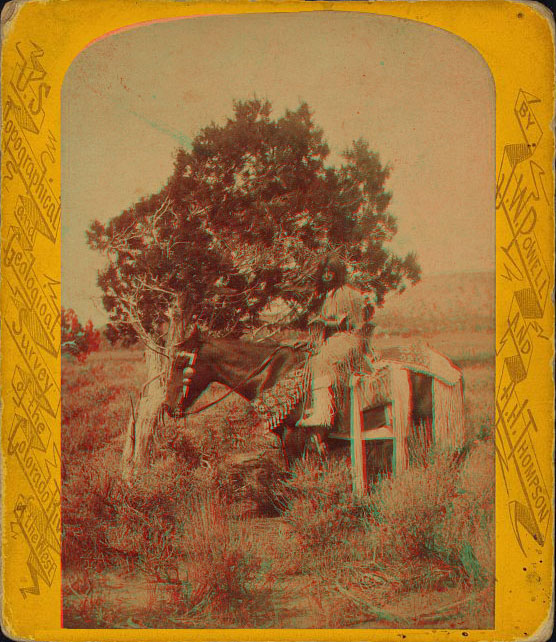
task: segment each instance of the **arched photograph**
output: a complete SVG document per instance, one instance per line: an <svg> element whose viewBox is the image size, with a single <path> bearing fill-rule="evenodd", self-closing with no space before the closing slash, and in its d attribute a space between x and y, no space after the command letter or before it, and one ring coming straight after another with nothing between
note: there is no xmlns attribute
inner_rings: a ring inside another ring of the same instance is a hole
<svg viewBox="0 0 556 642"><path fill-rule="evenodd" d="M465 40L436 27L389 16L321 11L198 17L141 24L101 37L79 53L66 74L62 90L62 607L64 628L303 629L488 629L494 627L495 166L495 86L487 64Z"/></svg>

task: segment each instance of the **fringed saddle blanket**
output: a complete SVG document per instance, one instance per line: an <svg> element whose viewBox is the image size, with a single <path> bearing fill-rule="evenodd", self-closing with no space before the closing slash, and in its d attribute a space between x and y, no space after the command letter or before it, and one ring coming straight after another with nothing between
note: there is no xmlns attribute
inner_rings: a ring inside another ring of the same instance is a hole
<svg viewBox="0 0 556 642"><path fill-rule="evenodd" d="M335 390L335 396L342 395L348 389L349 379L353 372L360 370L361 366L364 346L363 340L355 332L341 332L329 338L311 355L307 352L307 358L301 366L281 379L271 388L262 392L253 403L255 409L263 419L265 428L272 430L277 429L292 410L300 403L305 403L311 391L311 384L315 385L322 377L328 385L332 384Z"/></svg>
<svg viewBox="0 0 556 642"><path fill-rule="evenodd" d="M365 380L363 404L372 407L388 403L396 392L392 388L391 366L393 365L431 376L449 388L461 381L461 371L442 355L425 345L415 344L387 348L380 353L373 352L365 354L361 360L361 353L348 343L344 333L342 346L340 342L341 335L338 335L338 347L330 339L321 354L313 358L313 367L317 376L329 368L335 372L335 395L346 393L350 374L358 370L369 375ZM262 418L264 430L276 430L292 410L306 399L311 387L311 373L307 360L303 365L282 378L270 389L262 392L252 405ZM438 398L442 386L436 385Z"/></svg>
<svg viewBox="0 0 556 642"><path fill-rule="evenodd" d="M383 361L396 363L412 371L427 375L439 380L448 385L454 385L460 381L462 377L461 370L456 366L446 357L426 345L416 343L386 348L382 350L380 356Z"/></svg>
<svg viewBox="0 0 556 642"><path fill-rule="evenodd" d="M408 371L412 371L432 377L434 439L443 446L456 449L463 445L465 432L462 379L462 372L449 359L425 345L418 344L385 349L379 360L374 363L367 361L363 380L360 389L363 408L373 408L393 401L394 417L393 423L395 438L400 446L397 451L397 462L398 470L403 470L408 464L406 438L411 427L410 408L411 404Z"/></svg>
<svg viewBox="0 0 556 642"><path fill-rule="evenodd" d="M362 405L367 408L377 407L389 403L394 393L392 388L391 371L389 364L383 361L367 362L369 371L365 380L365 385L363 389Z"/></svg>
<svg viewBox="0 0 556 642"><path fill-rule="evenodd" d="M368 408L379 406L389 402L396 394L392 388L391 367L396 366L422 374L429 375L437 384L436 389L440 388L440 383L450 388L461 382L462 376L461 370L457 367L447 358L426 345L418 344L409 344L405 346L397 346L384 349L374 362L365 356L362 373L366 375L363 389L363 404Z"/></svg>
<svg viewBox="0 0 556 642"><path fill-rule="evenodd" d="M274 430L278 428L287 416L297 405L303 401L310 387L310 378L306 362L303 366L295 370L279 380L273 387L268 390L262 392L257 399L252 402L255 409L263 419L263 425L265 430Z"/></svg>

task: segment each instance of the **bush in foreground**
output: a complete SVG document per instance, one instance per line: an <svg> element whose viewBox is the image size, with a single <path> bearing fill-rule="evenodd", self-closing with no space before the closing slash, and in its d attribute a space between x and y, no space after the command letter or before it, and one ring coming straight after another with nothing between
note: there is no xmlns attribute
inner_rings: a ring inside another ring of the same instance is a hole
<svg viewBox="0 0 556 642"><path fill-rule="evenodd" d="M344 627L363 620L386 626L392 621L404 626L423 626L428 622L454 619L479 628L490 625L494 562L493 549L493 493L488 442L479 442L472 447L466 458L434 450L406 471L394 477L380 479L371 488L369 496L357 500L351 493L351 475L348 463L344 461L310 459L298 462L290 478L277 486L276 497L290 530L287 544L294 549L293 556L303 560L295 570L296 574L313 576L310 596L327 626ZM419 594L419 605L406 601Z"/></svg>
<svg viewBox="0 0 556 642"><path fill-rule="evenodd" d="M395 477L381 480L375 487L371 495L371 517L366 525L377 556L385 560L407 562L424 561L444 571L444 579L461 579L470 584L482 585L492 571L488 554L483 550L486 545L485 534L491 532L493 516L493 496L490 474L481 475L481 469L471 476L469 471L478 467L479 459L476 454L461 465L453 455L442 451L433 451L427 462L409 469ZM484 568L479 559L491 567Z"/></svg>
<svg viewBox="0 0 556 642"><path fill-rule="evenodd" d="M250 535L247 521L230 517L230 505L217 491L192 498L184 525L183 542L186 556L187 582L183 585L191 608L204 611L205 618L212 619L214 624L226 624L244 626L253 621L253 617L266 616L265 611L260 609L261 588L265 580L261 558Z"/></svg>
<svg viewBox="0 0 556 642"><path fill-rule="evenodd" d="M360 527L361 518L364 513L361 503L352 495L351 474L349 464L343 459L322 459L317 456L297 461L289 478L279 483L275 491L276 503L281 507L283 520L290 525L300 539L310 547L332 546L342 542L353 528Z"/></svg>

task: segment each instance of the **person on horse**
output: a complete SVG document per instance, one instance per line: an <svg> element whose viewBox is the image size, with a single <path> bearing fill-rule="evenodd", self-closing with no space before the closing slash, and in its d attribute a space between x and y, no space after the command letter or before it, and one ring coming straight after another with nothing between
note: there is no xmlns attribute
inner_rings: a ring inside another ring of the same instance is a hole
<svg viewBox="0 0 556 642"><path fill-rule="evenodd" d="M309 323L312 339L312 353L307 363L312 384L303 415L296 425L297 427L311 429L319 439L332 428L339 403L338 397L347 387L349 377L352 372L360 369L365 355L373 361L373 351L369 343L375 326L371 320L375 311L369 295L347 283L347 271L343 262L335 256L328 256L322 263L317 274L317 296L325 298L319 312Z"/></svg>

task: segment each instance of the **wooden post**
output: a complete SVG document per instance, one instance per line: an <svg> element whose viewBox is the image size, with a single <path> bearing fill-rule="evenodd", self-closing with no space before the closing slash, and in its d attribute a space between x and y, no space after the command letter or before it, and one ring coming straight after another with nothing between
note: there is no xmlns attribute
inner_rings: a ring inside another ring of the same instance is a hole
<svg viewBox="0 0 556 642"><path fill-rule="evenodd" d="M366 463L364 454L364 446L362 438L362 420L360 386L360 377L356 375L352 375L350 379L350 427L351 449L351 460L353 491L356 495L362 496L366 490Z"/></svg>

